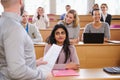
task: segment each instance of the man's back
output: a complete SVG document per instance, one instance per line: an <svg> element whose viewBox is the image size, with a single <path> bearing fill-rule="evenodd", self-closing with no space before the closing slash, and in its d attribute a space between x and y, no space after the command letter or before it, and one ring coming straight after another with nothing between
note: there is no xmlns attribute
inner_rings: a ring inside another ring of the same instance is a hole
<svg viewBox="0 0 120 80"><path fill-rule="evenodd" d="M18 78L22 80L23 79L27 79L31 80L33 77L37 76L38 72L34 69L36 69L36 63L35 65L36 59L35 61L34 47L32 41L28 35L27 34L23 27L21 25L19 21L20 21L20 19L17 14L12 13L4 12L0 19L0 74L4 75L5 76L6 76L4 80L6 80L14 78L18 79ZM2 76L0 76L0 80L1 80ZM25 75L27 77L22 77Z"/></svg>

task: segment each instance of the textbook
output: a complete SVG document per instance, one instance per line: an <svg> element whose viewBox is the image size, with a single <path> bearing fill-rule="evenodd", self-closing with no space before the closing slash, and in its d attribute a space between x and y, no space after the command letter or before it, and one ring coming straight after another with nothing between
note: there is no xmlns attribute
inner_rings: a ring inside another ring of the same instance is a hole
<svg viewBox="0 0 120 80"><path fill-rule="evenodd" d="M53 70L52 72L53 76L57 77L64 76L79 76L79 73L76 71L71 69L69 70Z"/></svg>
<svg viewBox="0 0 120 80"><path fill-rule="evenodd" d="M45 74L47 75L47 74L51 72L57 59L62 48L62 46L59 46L55 44L53 44L50 48L46 54L43 58L43 61L46 61L48 63L45 65L41 65L36 68L41 71Z"/></svg>

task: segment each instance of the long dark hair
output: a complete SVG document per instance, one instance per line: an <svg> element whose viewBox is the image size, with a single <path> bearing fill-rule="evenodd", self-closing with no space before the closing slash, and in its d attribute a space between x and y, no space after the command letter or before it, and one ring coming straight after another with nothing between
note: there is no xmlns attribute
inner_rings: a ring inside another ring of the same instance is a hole
<svg viewBox="0 0 120 80"><path fill-rule="evenodd" d="M63 48L65 55L65 59L64 63L66 63L68 59L69 57L70 59L70 55L71 53L69 47L70 43L67 29L66 28L63 24L59 24L55 25L49 37L47 38L46 42L50 44L56 44L55 35L55 31L60 28L61 28L65 31L66 35L66 38L63 44Z"/></svg>

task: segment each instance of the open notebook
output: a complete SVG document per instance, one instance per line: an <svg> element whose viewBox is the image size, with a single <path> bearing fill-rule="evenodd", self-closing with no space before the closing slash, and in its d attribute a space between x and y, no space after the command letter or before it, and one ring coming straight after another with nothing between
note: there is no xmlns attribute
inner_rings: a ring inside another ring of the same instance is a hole
<svg viewBox="0 0 120 80"><path fill-rule="evenodd" d="M79 73L77 71L73 70L54 70L52 71L53 75L53 76L57 77L64 76L79 76Z"/></svg>

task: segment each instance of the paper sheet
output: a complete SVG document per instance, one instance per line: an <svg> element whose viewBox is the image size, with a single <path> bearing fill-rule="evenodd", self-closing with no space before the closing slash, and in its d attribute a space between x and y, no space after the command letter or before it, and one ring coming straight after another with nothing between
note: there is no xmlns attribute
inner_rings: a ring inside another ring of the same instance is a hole
<svg viewBox="0 0 120 80"><path fill-rule="evenodd" d="M47 74L47 73L51 72L57 59L62 48L62 46L59 46L55 44L53 44L48 51L44 57L43 56L43 61L47 61L48 63L45 65L41 65L37 68L39 69L45 73Z"/></svg>

